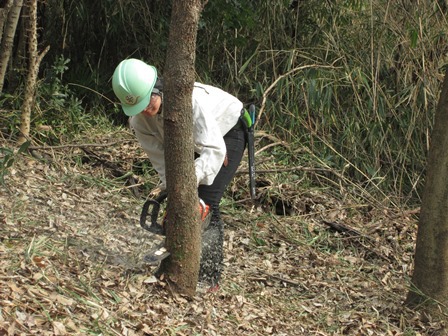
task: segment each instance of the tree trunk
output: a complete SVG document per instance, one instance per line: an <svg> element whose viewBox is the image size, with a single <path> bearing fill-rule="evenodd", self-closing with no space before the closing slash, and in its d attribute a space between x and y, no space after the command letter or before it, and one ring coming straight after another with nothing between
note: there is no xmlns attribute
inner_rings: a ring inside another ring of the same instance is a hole
<svg viewBox="0 0 448 336"><path fill-rule="evenodd" d="M3 90L4 82L7 68L10 57L12 51L14 38L16 31L17 24L19 19L21 10L23 6L23 0L14 0L13 4L11 8L8 13L7 20L4 28L4 32L0 49L0 92L4 91Z"/></svg>
<svg viewBox="0 0 448 336"><path fill-rule="evenodd" d="M27 33L28 37L28 72L25 85L25 89L21 112L20 135L16 144L20 145L27 141L30 131L30 126L31 114L34 103L34 99L36 88L37 77L40 63L42 59L49 49L48 46L41 55L38 54L37 47L37 0L29 0L27 6L29 6L29 16L27 25L28 29Z"/></svg>
<svg viewBox="0 0 448 336"><path fill-rule="evenodd" d="M436 312L439 308L436 302L440 303L446 308L448 304L448 150L448 70L447 68L436 112L427 164L427 173L422 201L416 246L414 270L412 278L412 287L408 294L406 302L411 305L424 304L419 307L430 312Z"/></svg>
<svg viewBox="0 0 448 336"><path fill-rule="evenodd" d="M8 14L12 6L13 2L13 0L7 0L7 1L3 3L3 7L0 8L0 44L1 42L3 37L3 33L5 25L5 22L8 16Z"/></svg>
<svg viewBox="0 0 448 336"><path fill-rule="evenodd" d="M201 229L198 210L199 204L197 193L197 182L193 160L194 156L192 98L192 93L195 77L194 69L197 28L199 16L201 9L201 0L174 0L173 4L169 40L164 78L165 103L164 114L165 150L167 189L168 194L167 217L167 231L166 246L171 255L161 266L178 292L191 296L195 294L198 279L201 249Z"/></svg>

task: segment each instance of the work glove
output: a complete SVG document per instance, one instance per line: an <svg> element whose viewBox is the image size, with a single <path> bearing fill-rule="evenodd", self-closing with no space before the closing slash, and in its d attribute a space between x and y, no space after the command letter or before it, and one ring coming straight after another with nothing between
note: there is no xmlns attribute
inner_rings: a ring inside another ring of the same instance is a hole
<svg viewBox="0 0 448 336"><path fill-rule="evenodd" d="M202 231L205 231L208 227L210 223L211 217L210 206L206 204L205 203L202 199L199 199L199 207L200 215L202 226Z"/></svg>
<svg viewBox="0 0 448 336"><path fill-rule="evenodd" d="M156 187L150 191L149 196L151 198L157 198L164 190L160 185Z"/></svg>

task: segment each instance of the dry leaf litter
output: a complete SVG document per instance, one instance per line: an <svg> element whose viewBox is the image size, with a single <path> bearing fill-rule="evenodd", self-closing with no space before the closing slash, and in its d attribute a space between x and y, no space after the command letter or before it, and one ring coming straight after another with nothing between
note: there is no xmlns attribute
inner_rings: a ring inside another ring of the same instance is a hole
<svg viewBox="0 0 448 336"><path fill-rule="evenodd" d="M274 215L269 206L252 207L248 201L235 202L227 200L228 210L223 206L225 229L225 264L219 292L209 293L200 285L193 301L172 292L165 281L154 276L155 268L143 263L143 256L157 238L140 228L138 220L142 199L134 196L122 180L113 177L103 165L91 162L81 163L75 159L84 155L78 148L50 152L45 161L28 156L19 156L5 178L6 186L0 186L0 335L286 335L435 335L443 330L443 325L404 307L403 302L408 291L417 222L414 213L392 209L381 209L344 203L328 193L282 186L282 195L288 199L296 211L289 216ZM143 155L134 141L120 145L94 149L112 161L131 164L136 155ZM355 235L334 230L324 223L340 223L357 231ZM247 192L246 179L238 176L230 190Z"/></svg>

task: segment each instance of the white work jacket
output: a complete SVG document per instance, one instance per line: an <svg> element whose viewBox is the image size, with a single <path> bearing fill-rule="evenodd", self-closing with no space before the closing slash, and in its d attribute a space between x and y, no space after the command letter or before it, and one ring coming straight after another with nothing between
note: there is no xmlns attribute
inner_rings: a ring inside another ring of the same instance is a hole
<svg viewBox="0 0 448 336"><path fill-rule="evenodd" d="M222 166L226 153L226 148L223 136L237 124L243 105L237 98L218 88L195 82L192 96L194 151L199 155L195 162L195 168L197 180L197 184L211 185ZM135 132L137 139L148 156L154 168L158 172L161 182L160 188L165 189L166 185L164 147L163 112L152 117L140 113L130 118L130 126Z"/></svg>

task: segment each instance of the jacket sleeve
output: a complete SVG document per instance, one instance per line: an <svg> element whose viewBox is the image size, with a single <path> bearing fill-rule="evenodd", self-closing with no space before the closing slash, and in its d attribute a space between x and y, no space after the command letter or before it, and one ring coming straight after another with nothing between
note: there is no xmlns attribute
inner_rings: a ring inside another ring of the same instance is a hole
<svg viewBox="0 0 448 336"><path fill-rule="evenodd" d="M153 167L157 172L159 176L161 183L159 187L163 190L166 189L166 181L165 164L164 147L163 142L161 138L155 130L151 130L151 128L145 127L140 123L135 121L134 116L129 123L134 131L138 141L147 155Z"/></svg>
<svg viewBox="0 0 448 336"><path fill-rule="evenodd" d="M225 158L226 152L226 146L219 125L210 113L205 113L199 105L194 106L193 104L193 115L194 125L193 129L195 148L195 152L200 155L195 161L195 167L198 185L202 184L211 185L221 168Z"/></svg>

